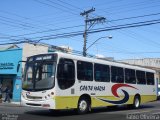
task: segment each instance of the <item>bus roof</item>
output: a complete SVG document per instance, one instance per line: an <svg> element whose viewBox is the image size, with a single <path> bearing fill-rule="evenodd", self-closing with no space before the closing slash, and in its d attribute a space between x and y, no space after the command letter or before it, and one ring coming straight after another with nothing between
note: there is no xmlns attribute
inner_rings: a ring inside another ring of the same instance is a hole
<svg viewBox="0 0 160 120"><path fill-rule="evenodd" d="M78 55L74 55L70 53L56 52L51 52L53 53L39 54L38 55L54 54L56 54L54 53L58 54L59 57L70 58L74 60L79 60L89 62L103 64L114 66L126 68L132 69L145 71L150 72L156 73L154 72L156 71L148 68L147 68L136 65L126 64L128 63L123 63L115 61L112 61L100 59L92 57L86 57ZM34 56L36 56L35 54Z"/></svg>

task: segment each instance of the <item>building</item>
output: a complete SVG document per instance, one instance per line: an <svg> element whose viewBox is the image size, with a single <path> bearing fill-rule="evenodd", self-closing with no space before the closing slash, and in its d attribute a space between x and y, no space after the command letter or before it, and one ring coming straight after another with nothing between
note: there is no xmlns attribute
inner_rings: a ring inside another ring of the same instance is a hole
<svg viewBox="0 0 160 120"><path fill-rule="evenodd" d="M22 60L22 49L17 46L14 45L10 46L9 46L1 48L0 55L1 56L0 63L0 85L1 83L4 89L8 85L12 92L12 94L11 98L15 101L19 101L20 100L21 86L22 82L21 81L21 76L22 76L21 72L18 72L17 74L17 67L18 61Z"/></svg>
<svg viewBox="0 0 160 120"><path fill-rule="evenodd" d="M132 59L120 60L119 62L127 63L128 64L137 65L148 68L152 69L156 71L156 77L159 81L160 84L160 58L145 58L143 59Z"/></svg>

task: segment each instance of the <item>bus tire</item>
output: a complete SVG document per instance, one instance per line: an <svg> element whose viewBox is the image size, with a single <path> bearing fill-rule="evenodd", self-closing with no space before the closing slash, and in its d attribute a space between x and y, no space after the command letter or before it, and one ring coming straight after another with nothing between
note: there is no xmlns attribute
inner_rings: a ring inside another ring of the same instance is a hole
<svg viewBox="0 0 160 120"><path fill-rule="evenodd" d="M83 97L81 98L80 98L78 102L78 106L77 110L78 114L86 114L90 109L90 104L89 100L84 97Z"/></svg>
<svg viewBox="0 0 160 120"><path fill-rule="evenodd" d="M134 98L133 104L133 108L137 109L138 108L140 107L140 96L138 95L137 94Z"/></svg>

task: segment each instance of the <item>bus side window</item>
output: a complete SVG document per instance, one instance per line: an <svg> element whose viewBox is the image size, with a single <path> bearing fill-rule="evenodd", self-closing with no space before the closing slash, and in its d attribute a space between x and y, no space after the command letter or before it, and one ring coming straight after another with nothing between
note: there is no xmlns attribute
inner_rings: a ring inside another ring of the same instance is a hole
<svg viewBox="0 0 160 120"><path fill-rule="evenodd" d="M110 69L108 65L97 64L97 62L94 66L94 77L95 81L104 82L109 82L110 80Z"/></svg>
<svg viewBox="0 0 160 120"><path fill-rule="evenodd" d="M89 62L79 61L77 61L77 76L78 80L91 81L93 81L93 64Z"/></svg>
<svg viewBox="0 0 160 120"><path fill-rule="evenodd" d="M114 83L124 83L124 72L123 68L119 67L111 66L111 81Z"/></svg>
<svg viewBox="0 0 160 120"><path fill-rule="evenodd" d="M125 68L125 83L126 83L136 84L136 80L135 71L136 70L130 69Z"/></svg>
<svg viewBox="0 0 160 120"><path fill-rule="evenodd" d="M145 73L144 71L137 70L136 72L137 84L146 84L146 80Z"/></svg>
<svg viewBox="0 0 160 120"><path fill-rule="evenodd" d="M57 73L58 84L61 89L67 89L74 85L75 81L75 66L73 60L69 59L61 58L59 61Z"/></svg>
<svg viewBox="0 0 160 120"><path fill-rule="evenodd" d="M150 85L154 85L154 73L148 72L146 72L147 84Z"/></svg>

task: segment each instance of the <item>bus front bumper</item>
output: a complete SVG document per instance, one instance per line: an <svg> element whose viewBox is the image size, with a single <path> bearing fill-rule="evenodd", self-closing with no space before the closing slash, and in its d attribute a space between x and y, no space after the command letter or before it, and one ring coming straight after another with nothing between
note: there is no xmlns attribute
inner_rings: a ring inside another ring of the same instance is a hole
<svg viewBox="0 0 160 120"><path fill-rule="evenodd" d="M21 105L24 106L33 107L37 107L49 109L55 109L55 100L54 99L42 100L37 101L39 100L27 100L22 97L21 100Z"/></svg>

